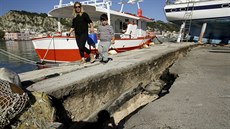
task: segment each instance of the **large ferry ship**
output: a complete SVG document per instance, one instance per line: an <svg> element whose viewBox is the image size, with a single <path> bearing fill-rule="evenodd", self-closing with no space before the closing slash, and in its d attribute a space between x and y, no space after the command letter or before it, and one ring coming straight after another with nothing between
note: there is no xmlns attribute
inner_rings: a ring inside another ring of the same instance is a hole
<svg viewBox="0 0 230 129"><path fill-rule="evenodd" d="M190 39L192 39L196 36L199 37L198 41L202 41L202 38L210 39L207 41L211 41L213 39L219 40L219 43L229 43L230 37L230 33L229 29L230 25L230 0L166 0L166 4L164 8L165 13L167 20L181 26L181 28L180 33L178 37L177 42L179 42L184 39L189 35Z"/></svg>

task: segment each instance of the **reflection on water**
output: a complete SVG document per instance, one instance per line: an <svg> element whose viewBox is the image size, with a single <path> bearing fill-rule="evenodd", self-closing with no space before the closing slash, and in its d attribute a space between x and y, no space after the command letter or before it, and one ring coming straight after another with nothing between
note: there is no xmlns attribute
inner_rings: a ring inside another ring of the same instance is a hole
<svg viewBox="0 0 230 129"><path fill-rule="evenodd" d="M0 41L0 49L4 50L15 55L28 59L34 61L39 61L38 57L37 56L33 46L32 41ZM33 63L34 64L27 63L21 60L16 59L9 55L3 55L1 52L0 55L0 68L4 67L14 71L14 72L19 73L35 70L37 68L35 64Z"/></svg>

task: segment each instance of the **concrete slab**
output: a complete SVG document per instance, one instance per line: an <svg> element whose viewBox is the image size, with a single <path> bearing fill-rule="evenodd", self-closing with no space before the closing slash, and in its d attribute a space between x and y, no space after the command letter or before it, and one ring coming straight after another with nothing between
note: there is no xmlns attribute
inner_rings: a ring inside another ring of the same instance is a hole
<svg viewBox="0 0 230 129"><path fill-rule="evenodd" d="M96 116L96 115L100 110L107 109L112 114L118 111L125 112L124 116L127 115L136 109L141 106L140 99L134 99L139 103L135 106L135 101L131 101L133 106L132 110L125 111L130 104L125 104L126 101L132 99L133 95L138 95L144 98L156 98L157 97L147 97L152 94L142 93L146 86L155 81L159 80L164 71L174 63L179 58L184 56L188 51L197 46L197 44L191 43L164 43L151 46L147 48L124 52L112 56L113 60L106 64L104 64L97 62L93 64L79 65L73 64L65 66L44 69L36 71L25 73L19 75L22 81L32 80L37 82L26 89L33 91L37 91L44 92L58 99L61 99L66 110L72 114L71 118L75 121L84 120L88 120ZM46 79L47 76L53 76L52 78ZM128 94L122 94L128 91ZM122 97L122 100L118 99ZM152 101L152 99L148 101Z"/></svg>
<svg viewBox="0 0 230 129"><path fill-rule="evenodd" d="M152 57L157 58L161 56L161 55L171 51L177 50L184 47L189 46L196 45L193 43L165 43L161 44L157 44L153 45L148 48L133 50L134 51L129 51L117 54L118 55L111 55L110 57L114 58L113 61L112 61L105 65L103 67L109 68L111 64L115 65L116 66L123 67L133 63L139 63L144 60ZM86 68L93 67L101 67L97 65L103 65L99 62L96 62L92 64L88 63L87 63L83 65L79 64L79 62L73 62L71 63L66 63L60 64L57 66L52 67L28 72L22 73L19 74L21 81L28 81L28 80L37 82L38 81L44 80L47 76L51 76L56 74L56 76L62 75L68 73L76 71L79 71Z"/></svg>

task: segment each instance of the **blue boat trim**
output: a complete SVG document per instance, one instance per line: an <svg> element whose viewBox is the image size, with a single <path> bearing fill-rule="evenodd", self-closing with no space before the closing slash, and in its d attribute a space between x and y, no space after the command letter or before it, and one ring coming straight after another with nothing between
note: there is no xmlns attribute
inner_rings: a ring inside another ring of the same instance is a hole
<svg viewBox="0 0 230 129"><path fill-rule="evenodd" d="M194 10L192 11L197 10L206 10L211 9L226 8L230 8L230 3L223 3L225 4L221 4L211 5L201 6L187 7L177 8L165 9L165 11L166 13L175 12L191 11Z"/></svg>
<svg viewBox="0 0 230 129"><path fill-rule="evenodd" d="M192 21L196 21L203 20L201 21L210 20L220 20L220 19L225 21L226 22L230 22L230 16L226 16L228 17L218 17L206 18L196 19L192 19ZM175 21L185 21L183 20L172 20Z"/></svg>

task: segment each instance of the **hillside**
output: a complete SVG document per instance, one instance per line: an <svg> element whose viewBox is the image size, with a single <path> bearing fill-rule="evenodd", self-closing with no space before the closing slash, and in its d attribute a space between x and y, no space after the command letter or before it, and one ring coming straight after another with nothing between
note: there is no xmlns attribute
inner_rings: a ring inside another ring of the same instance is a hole
<svg viewBox="0 0 230 129"><path fill-rule="evenodd" d="M57 20L56 18L48 17L48 15L44 13L39 14L37 13L33 13L24 11L20 11L12 10L0 17L0 30L15 31L17 32L18 31L26 29L30 30L32 32L42 32L53 31L57 31ZM61 23L64 24L65 24L62 29L64 30L68 29L69 23L66 19L62 19Z"/></svg>
<svg viewBox="0 0 230 129"><path fill-rule="evenodd" d="M30 32L34 32L39 33L46 32L50 31L53 32L57 31L58 26L57 23L57 18L48 17L48 15L44 13L39 14L30 12L12 10L0 17L0 31L4 30L13 32L17 32L22 31L26 29L30 31ZM171 23L166 23L162 21L154 21L156 22L148 23L147 25L155 30L160 31L178 31L179 29L179 27ZM61 19L62 28L60 29L63 31L68 31L71 25L71 19Z"/></svg>
<svg viewBox="0 0 230 129"><path fill-rule="evenodd" d="M151 27L152 28L156 31L170 31L170 32L174 31L178 32L180 28L180 27L174 24L169 22L165 23L165 22L159 20L159 21L152 22L147 24L147 26Z"/></svg>

